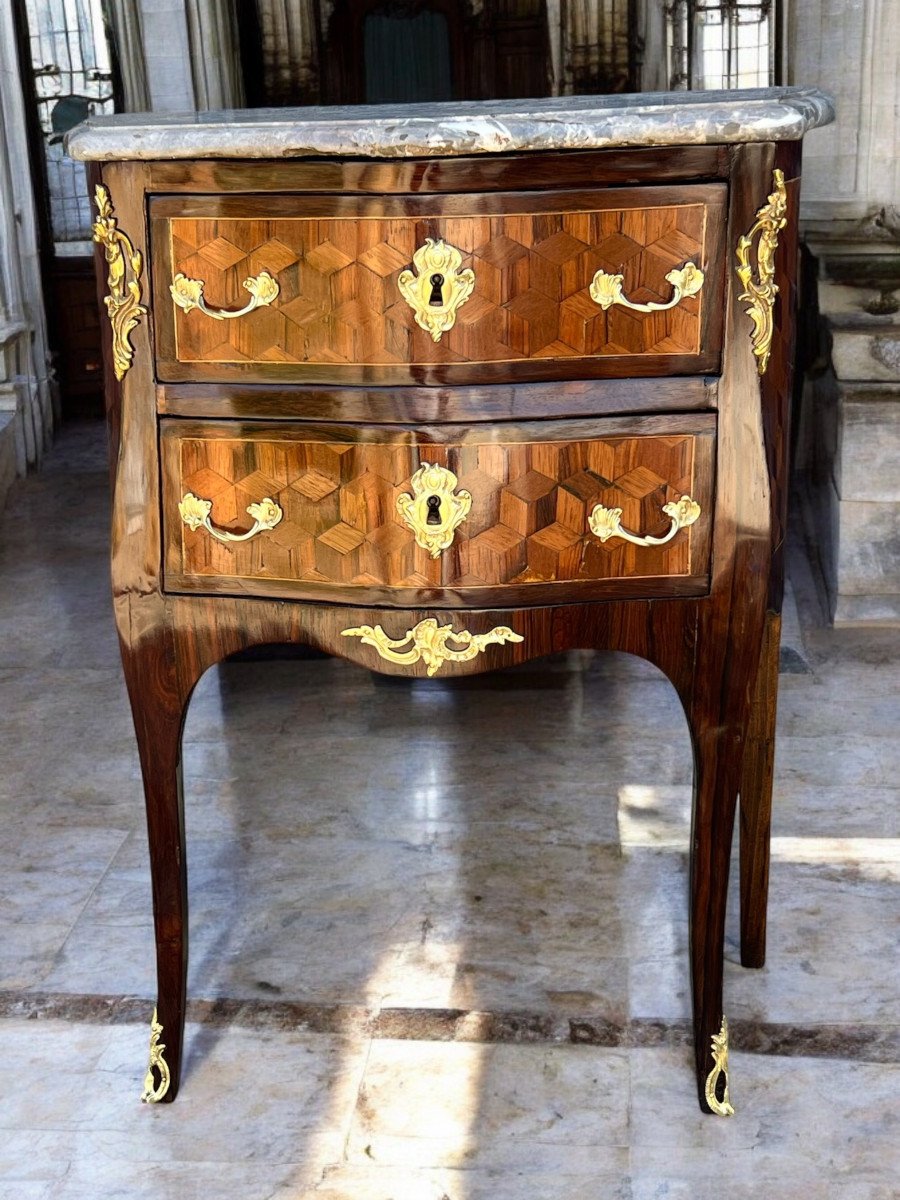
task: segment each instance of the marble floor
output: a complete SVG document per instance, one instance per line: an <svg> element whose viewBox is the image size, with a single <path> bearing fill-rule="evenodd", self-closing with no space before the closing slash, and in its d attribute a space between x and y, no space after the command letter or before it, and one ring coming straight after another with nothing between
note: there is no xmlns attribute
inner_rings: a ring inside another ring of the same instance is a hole
<svg viewBox="0 0 900 1200"><path fill-rule="evenodd" d="M761 972L739 967L736 901L729 914L726 981L734 1120L702 1117L695 1102L688 1041L686 866L691 767L687 733L672 689L650 666L623 656L574 654L496 675L405 683L322 658L226 664L202 679L184 735L192 938L186 1076L175 1106L140 1106L154 984L150 897L139 776L107 592L104 433L90 424L64 428L43 472L16 485L0 521L0 913L0 1200L581 1200L792 1196L878 1200L900 1196L900 737L900 630L827 629L801 549L788 556L800 623L792 618L781 678L769 959Z"/></svg>

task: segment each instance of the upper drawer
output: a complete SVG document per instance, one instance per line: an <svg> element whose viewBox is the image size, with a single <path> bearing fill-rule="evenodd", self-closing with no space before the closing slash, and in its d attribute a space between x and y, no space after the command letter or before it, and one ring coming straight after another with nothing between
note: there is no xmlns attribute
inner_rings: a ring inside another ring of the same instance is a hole
<svg viewBox="0 0 900 1200"><path fill-rule="evenodd" d="M724 305L724 183L543 193L381 197L265 196L153 197L150 208L159 379L169 382L229 380L340 383L461 383L713 372L719 365Z"/></svg>

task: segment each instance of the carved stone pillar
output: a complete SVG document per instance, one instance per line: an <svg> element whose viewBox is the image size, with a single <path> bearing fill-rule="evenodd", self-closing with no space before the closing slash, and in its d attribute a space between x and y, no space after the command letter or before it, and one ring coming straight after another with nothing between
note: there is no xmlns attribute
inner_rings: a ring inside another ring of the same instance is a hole
<svg viewBox="0 0 900 1200"><path fill-rule="evenodd" d="M244 100L244 88L237 33L237 23L233 0L186 0L186 9L195 100L197 110L207 110L242 107Z"/></svg>
<svg viewBox="0 0 900 1200"><path fill-rule="evenodd" d="M642 17L631 10L632 6L617 0L568 0L562 8L561 52L561 93L566 94L582 94L639 90L644 86L631 76L636 73L634 59Z"/></svg>
<svg viewBox="0 0 900 1200"><path fill-rule="evenodd" d="M835 96L837 120L804 146L803 224L807 243L816 259L818 280L811 279L806 308L817 292L823 345L831 344L805 385L797 462L803 474L807 531L821 558L831 613L836 622L900 620L900 549L895 531L900 527L900 213L894 206L900 193L900 158L895 151L900 129L900 46L895 0L859 0L851 5L823 0L795 0L789 7L788 54L789 82L819 83Z"/></svg>
<svg viewBox="0 0 900 1200"><path fill-rule="evenodd" d="M10 0L0 0L0 110L5 118L0 124L0 506L12 478L40 460L54 424L55 389L47 340L34 201L30 175L21 165L28 162L24 103Z"/></svg>
<svg viewBox="0 0 900 1200"><path fill-rule="evenodd" d="M895 0L859 0L851 5L832 0L793 0L788 7L788 83L802 80L804 85L823 87L835 97L837 121L804 148L804 186L802 213L806 221L858 221L896 201L900 190L900 157L895 153L900 124L900 40L897 36L897 11Z"/></svg>
<svg viewBox="0 0 900 1200"><path fill-rule="evenodd" d="M139 0L120 0L106 9L120 76L123 96L123 110L133 112L149 111L151 102L146 70L141 14Z"/></svg>
<svg viewBox="0 0 900 1200"><path fill-rule="evenodd" d="M266 71L271 77L267 79L267 93L273 97L289 96L316 97L319 91L320 65L318 59L319 19L323 28L327 28L333 6L323 0L263 0L257 5Z"/></svg>
<svg viewBox="0 0 900 1200"><path fill-rule="evenodd" d="M130 0L136 11L136 19L125 23L126 37L120 41L118 35L119 21L113 22L121 57L130 60L122 65L123 76L126 80L131 72L139 74L138 49L142 41L144 75L148 85L148 106L153 112L182 111L242 107L244 96L234 0ZM136 28L140 33L141 42L132 34Z"/></svg>

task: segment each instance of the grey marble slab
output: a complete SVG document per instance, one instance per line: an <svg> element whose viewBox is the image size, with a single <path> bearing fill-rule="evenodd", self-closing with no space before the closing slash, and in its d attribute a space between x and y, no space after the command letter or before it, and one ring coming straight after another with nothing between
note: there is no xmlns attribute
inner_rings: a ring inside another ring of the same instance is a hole
<svg viewBox="0 0 900 1200"><path fill-rule="evenodd" d="M402 158L598 148L798 140L809 130L834 120L832 98L814 88L778 88L699 92L687 92L404 105L262 109L176 114L127 114L92 118L68 133L66 151L78 160L233 158L273 158L326 155Z"/></svg>

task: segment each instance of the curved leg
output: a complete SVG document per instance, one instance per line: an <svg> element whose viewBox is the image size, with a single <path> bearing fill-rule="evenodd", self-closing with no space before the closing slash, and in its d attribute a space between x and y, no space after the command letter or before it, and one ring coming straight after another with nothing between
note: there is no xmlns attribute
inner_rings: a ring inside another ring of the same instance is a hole
<svg viewBox="0 0 900 1200"><path fill-rule="evenodd" d="M741 916L741 961L744 966L760 968L765 964L766 940L766 920L769 876L772 796L781 617L770 611L766 616L765 634L760 662L753 691L751 715L744 757L740 795L740 894Z"/></svg>
<svg viewBox="0 0 900 1200"><path fill-rule="evenodd" d="M180 1080L185 1013L188 948L187 882L181 766L181 735L191 686L185 688L180 680L171 630L159 629L148 636L137 646L122 646L122 655L141 763L148 828L157 960L158 1000L152 1028L150 1062L142 1098L150 1102L171 1102L177 1094Z"/></svg>
<svg viewBox="0 0 900 1200"><path fill-rule="evenodd" d="M727 1092L727 1028L723 1005L724 937L732 838L749 714L749 686L755 675L759 638L751 636L753 620L737 621L730 628L727 641L708 612L701 617L692 685L685 702L694 748L694 790L690 874L690 949L696 1071L701 1109L729 1116L731 1109Z"/></svg>
<svg viewBox="0 0 900 1200"><path fill-rule="evenodd" d="M690 951L696 1068L701 1109L728 1116L727 1074L714 1081L712 1094L707 1088L714 1067L713 1038L723 1035L723 990L725 920L732 836L740 773L739 739L734 729L719 725L714 718L696 708L691 717L694 746L694 798L690 874Z"/></svg>

